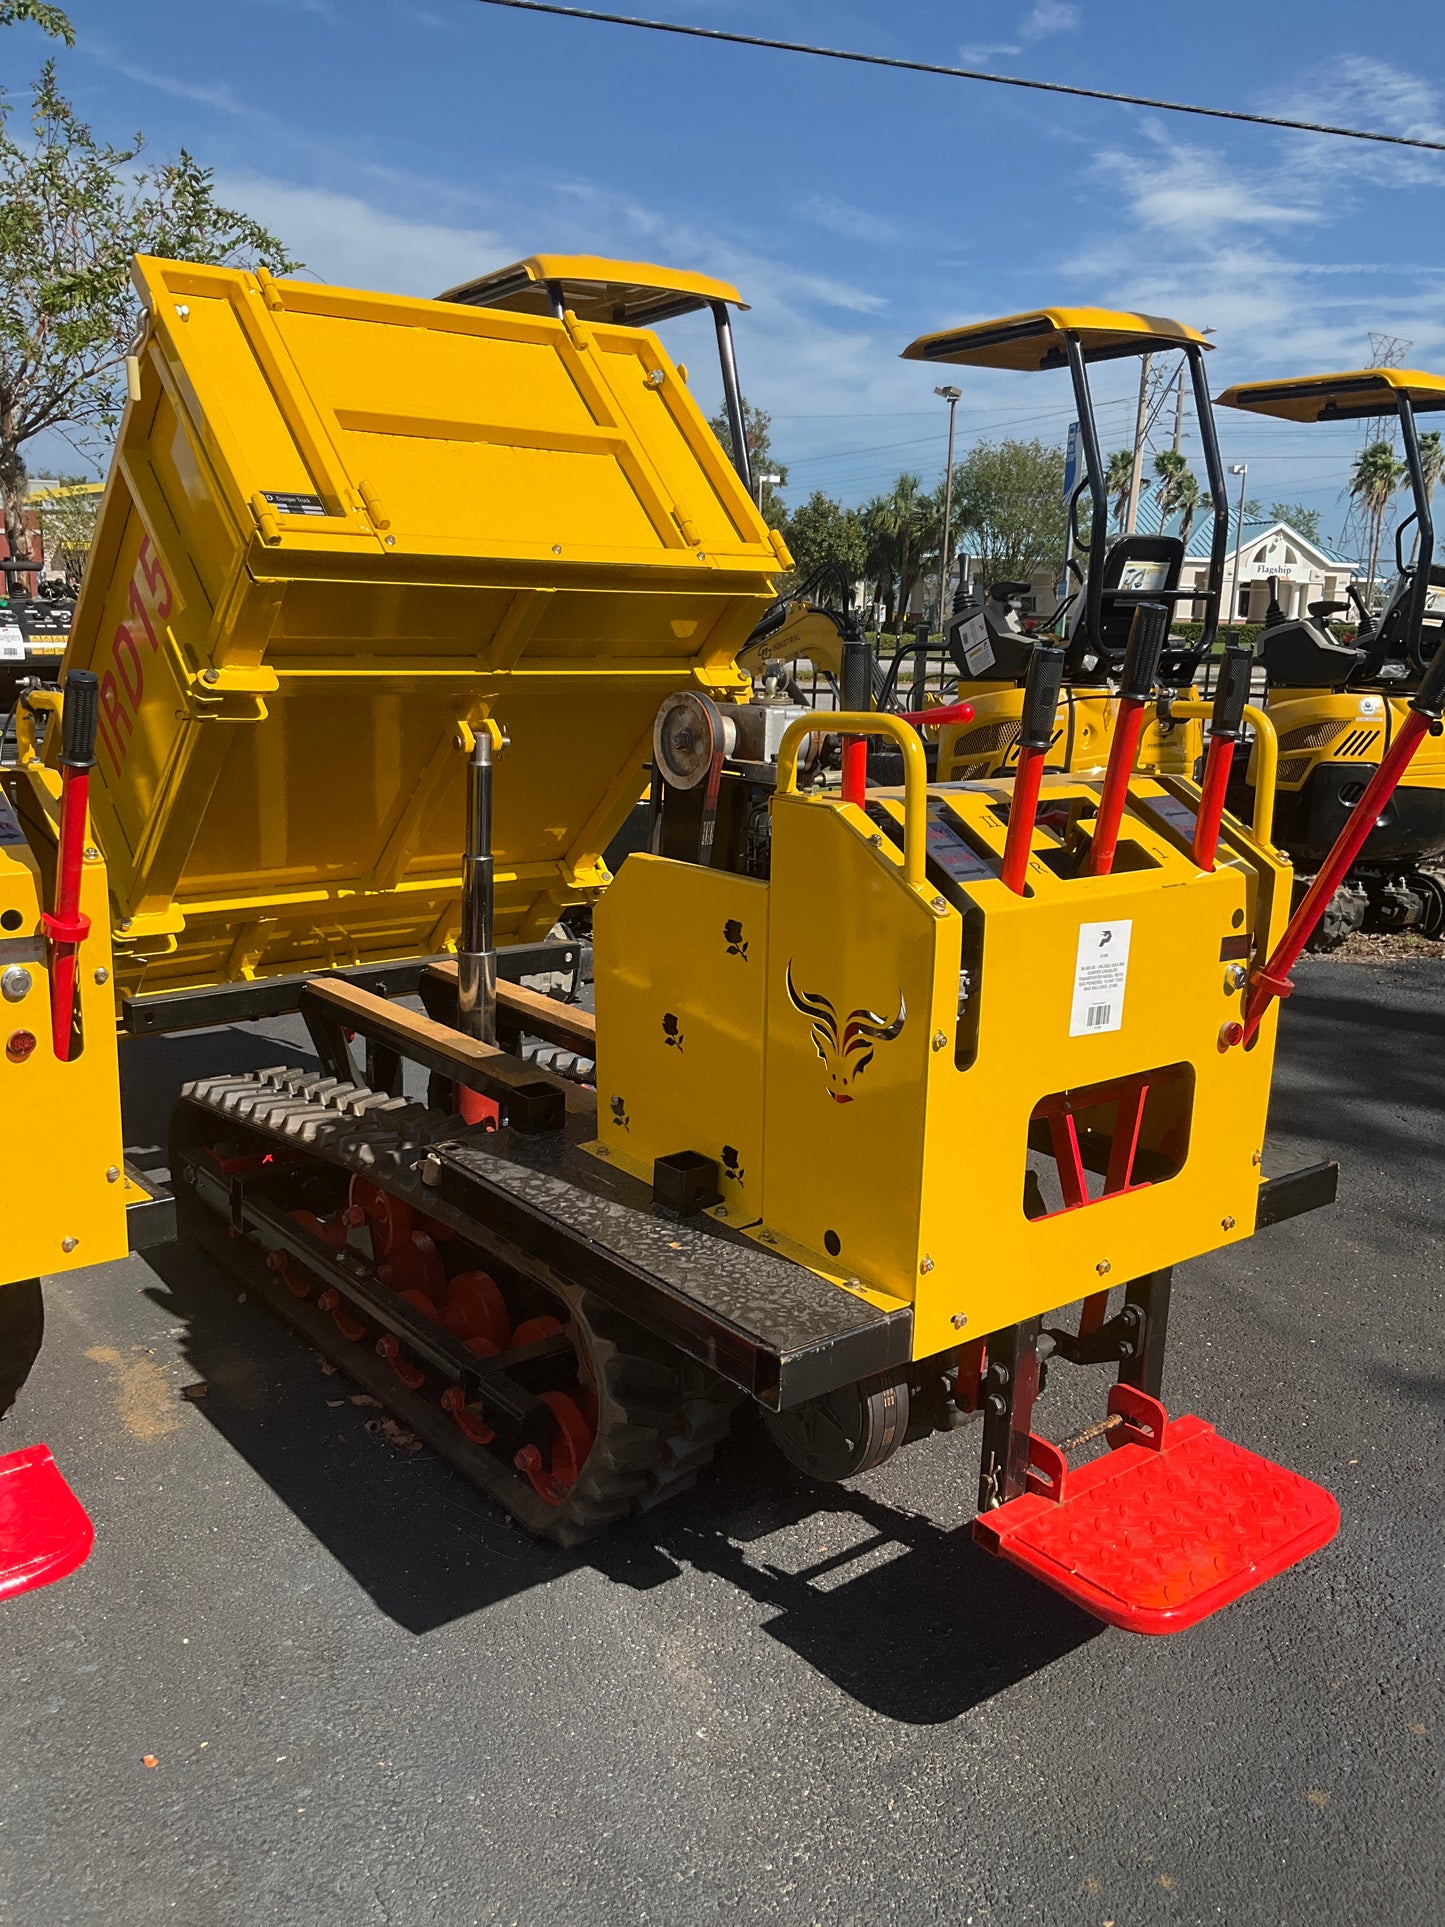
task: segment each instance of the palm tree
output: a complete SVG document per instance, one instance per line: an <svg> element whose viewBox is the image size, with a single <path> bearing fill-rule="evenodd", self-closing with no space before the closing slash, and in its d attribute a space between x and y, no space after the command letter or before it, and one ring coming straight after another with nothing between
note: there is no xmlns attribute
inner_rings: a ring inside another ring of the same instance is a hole
<svg viewBox="0 0 1445 1927"><path fill-rule="evenodd" d="M1373 595L1384 519L1392 499L1406 473L1404 466L1397 460L1391 442L1381 439L1366 445L1356 457L1348 487L1349 494L1358 501L1368 519L1369 535L1369 556L1366 580L1368 593Z"/></svg>
<svg viewBox="0 0 1445 1927"><path fill-rule="evenodd" d="M1121 530L1126 516L1128 499L1132 483L1134 457L1132 450L1124 449L1109 456L1105 478L1105 493L1113 499L1115 525Z"/></svg>
<svg viewBox="0 0 1445 1927"><path fill-rule="evenodd" d="M1180 452L1171 448L1159 452L1155 457L1153 466L1160 483L1156 498L1160 505L1161 515L1160 527L1162 532L1171 513L1184 505L1186 494L1192 490L1193 505L1197 507L1199 494L1198 484L1191 471L1186 457Z"/></svg>
<svg viewBox="0 0 1445 1927"><path fill-rule="evenodd" d="M1419 435L1419 451L1423 478L1425 485L1427 505L1433 506L1433 496L1435 488L1445 469L1445 446L1442 442L1442 431L1429 431ZM1414 559L1418 560L1419 546L1419 532L1417 527L1414 550Z"/></svg>
<svg viewBox="0 0 1445 1927"><path fill-rule="evenodd" d="M1181 511L1179 536L1187 547L1196 514L1201 507L1212 507L1212 502L1207 493L1201 490L1197 477L1187 467L1176 485L1174 501Z"/></svg>
<svg viewBox="0 0 1445 1927"><path fill-rule="evenodd" d="M884 603L891 603L893 584L897 582L898 596L896 607L900 619L905 611L927 549L933 520L932 506L916 473L900 473L890 493L869 503L865 515L880 561L886 566L888 583Z"/></svg>

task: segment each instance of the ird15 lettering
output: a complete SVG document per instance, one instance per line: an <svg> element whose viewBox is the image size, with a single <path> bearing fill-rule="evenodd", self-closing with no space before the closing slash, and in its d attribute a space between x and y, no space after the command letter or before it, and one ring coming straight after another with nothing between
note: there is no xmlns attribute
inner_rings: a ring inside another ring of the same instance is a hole
<svg viewBox="0 0 1445 1927"><path fill-rule="evenodd" d="M160 648L159 626L171 616L175 600L166 570L148 536L143 534L134 570L127 589L127 618L118 623L111 644L112 666L102 674L99 693L101 739L113 769L118 772L125 758L144 697L149 660Z"/></svg>

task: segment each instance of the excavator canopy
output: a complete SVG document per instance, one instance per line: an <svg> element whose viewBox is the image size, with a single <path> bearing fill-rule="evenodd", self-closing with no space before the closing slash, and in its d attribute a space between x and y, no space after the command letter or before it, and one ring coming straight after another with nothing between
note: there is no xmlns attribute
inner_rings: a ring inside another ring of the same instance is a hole
<svg viewBox="0 0 1445 1927"><path fill-rule="evenodd" d="M1213 345L1196 330L1166 317L1096 308L1050 308L919 337L902 352L903 359L1035 372L1064 365L1066 340L1077 340L1086 363L1193 346L1207 348Z"/></svg>
<svg viewBox="0 0 1445 1927"><path fill-rule="evenodd" d="M1406 396L1416 413L1445 409L1445 377L1414 370L1386 367L1233 385L1217 398L1216 404L1299 422L1308 422L1367 418L1394 411L1398 396Z"/></svg>
<svg viewBox="0 0 1445 1927"><path fill-rule="evenodd" d="M515 311L552 315L566 309L581 319L645 328L722 303L746 310L747 305L732 285L692 272L592 256L535 255L444 291L437 299L477 307L503 307Z"/></svg>

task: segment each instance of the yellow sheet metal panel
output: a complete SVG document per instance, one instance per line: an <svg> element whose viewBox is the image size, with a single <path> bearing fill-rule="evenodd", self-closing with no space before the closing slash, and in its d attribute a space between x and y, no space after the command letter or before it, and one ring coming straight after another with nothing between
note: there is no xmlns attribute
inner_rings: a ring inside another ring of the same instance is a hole
<svg viewBox="0 0 1445 1927"><path fill-rule="evenodd" d="M1416 413L1445 409L1445 377L1420 371L1386 367L1271 381L1236 384L1217 397L1214 404L1301 422L1366 418L1395 410L1397 396L1407 397Z"/></svg>
<svg viewBox="0 0 1445 1927"><path fill-rule="evenodd" d="M969 723L945 725L939 732L938 772L942 780L974 781L1014 772L1017 766L1023 699L1022 689L1011 684L960 684L957 699L973 704L975 715ZM1119 702L1105 690L1067 689L1060 698L1047 766L1080 774L1105 769ZM1193 777L1203 748L1203 726L1197 719L1165 720L1157 704L1150 707L1134 767L1141 773L1164 773Z"/></svg>
<svg viewBox="0 0 1445 1927"><path fill-rule="evenodd" d="M652 719L663 696L681 686L742 690L733 659L770 596L780 552L661 345L646 331L284 282L237 272L142 259L135 270L147 310L138 399L127 409L66 661L101 675L101 729L93 817L112 875L120 987L145 991L442 951L459 927L464 765L458 725L492 719L509 740L497 776L497 924L501 941L531 937L605 881L598 857L640 790Z"/></svg>
<svg viewBox="0 0 1445 1927"><path fill-rule="evenodd" d="M1077 339L1086 362L1194 345L1206 349L1213 346L1200 332L1167 317L1092 308L1050 308L921 336L903 350L901 358L954 364L1033 371L1063 365L1065 338Z"/></svg>
<svg viewBox="0 0 1445 1927"><path fill-rule="evenodd" d="M1222 1029L1241 1015L1233 959L1267 953L1289 914L1290 868L1226 816L1216 871L1199 872L1188 851L1199 790L1185 779L1134 777L1114 874L1078 877L1057 833L1040 823L1022 899L989 874L966 883L967 925L957 902L906 882L899 848L864 811L822 796L779 793L774 804L770 882L748 885L748 931L767 930L762 1032L735 1021L704 1076L664 1045L663 1020L711 1024L722 978L699 889L741 885L685 864L651 862L645 890L629 890L625 872L598 919L599 1094L625 1097L628 1117L666 1122L622 1156L640 1176L654 1144L716 1152L720 1077L762 1094L762 1153L735 1205L759 1216L743 1229L830 1279L914 1309L914 1357L923 1357L1251 1234L1255 1224L1274 1041L1273 1010L1252 1050L1222 1047ZM1120 1129L1112 1106L1147 1080L1131 1186L1071 1207L1028 1187L1047 1105L1069 1102L1101 1185L1100 1146ZM1003 855L1007 785L932 788L929 803L991 869ZM1090 823L1100 794L1097 779L1046 777L1040 817ZM1094 958L1105 928L1126 958L1099 1006ZM902 824L902 797L883 790L873 800ZM675 908L688 935L670 946Z"/></svg>
<svg viewBox="0 0 1445 1927"><path fill-rule="evenodd" d="M760 881L641 854L629 858L597 908L595 928L615 966L597 979L598 1151L650 1185L656 1159L689 1150L717 1161L726 1222L754 1222L761 1213L763 1099L761 1050L767 970L767 886Z"/></svg>
<svg viewBox="0 0 1445 1927"><path fill-rule="evenodd" d="M52 1048L47 945L39 921L45 903L41 873L13 809L0 791L0 1145L3 1149L6 1203L0 1241L0 1284L117 1259L128 1252L116 1040L111 992L105 869L98 858L85 863L80 908L91 918L91 932L78 949L77 982L82 1015L83 1049L68 1062L57 1061Z"/></svg>

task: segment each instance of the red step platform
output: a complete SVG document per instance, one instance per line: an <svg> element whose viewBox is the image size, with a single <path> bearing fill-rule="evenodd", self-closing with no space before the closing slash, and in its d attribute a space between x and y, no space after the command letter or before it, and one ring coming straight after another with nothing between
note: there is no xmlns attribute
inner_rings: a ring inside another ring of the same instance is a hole
<svg viewBox="0 0 1445 1927"><path fill-rule="evenodd" d="M1170 1420L1159 1401L1119 1384L1110 1393L1109 1412L1122 1422L1107 1434L1113 1451L1073 1470L1057 1447L1036 1437L1030 1439L1029 1491L976 1519L973 1534L984 1547L1014 1563L1109 1624L1140 1633L1163 1634L1189 1627L1330 1542L1341 1519L1334 1497L1312 1482L1218 1436L1213 1427L1192 1414Z"/></svg>
<svg viewBox="0 0 1445 1927"><path fill-rule="evenodd" d="M45 1444L36 1444L0 1458L0 1600L60 1580L83 1563L92 1548L94 1533L88 1515L63 1477Z"/></svg>

